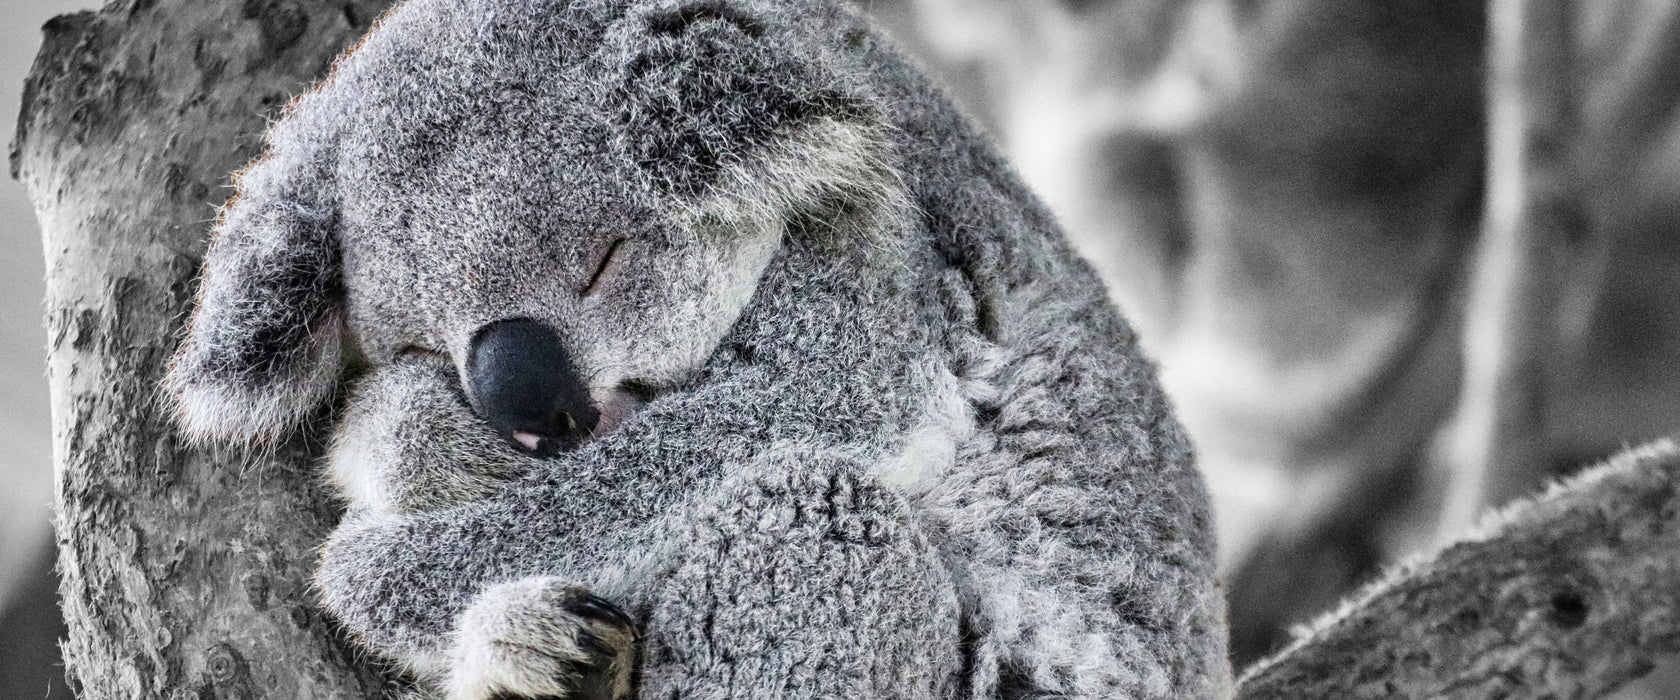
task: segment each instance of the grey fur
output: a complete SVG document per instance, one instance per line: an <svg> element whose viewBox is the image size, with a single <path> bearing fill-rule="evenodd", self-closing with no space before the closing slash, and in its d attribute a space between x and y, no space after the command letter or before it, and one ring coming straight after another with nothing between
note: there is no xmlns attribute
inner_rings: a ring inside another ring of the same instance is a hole
<svg viewBox="0 0 1680 700"><path fill-rule="evenodd" d="M823 0L408 0L272 128L268 155L245 171L217 229L191 330L169 377L189 431L204 437L268 440L313 415L347 378L354 384L335 434L330 470L351 502L344 521L325 546L318 581L324 603L369 649L405 664L430 685L465 699L500 692L584 696L625 679L617 660L642 628L641 697L1142 698L1227 697L1231 691L1206 498L1185 438L1132 334L1043 208L942 97L847 9ZM504 318L535 318L560 333L596 401L620 419L578 450L540 459L517 451L474 415L471 387L459 386L465 348L476 328ZM632 247L595 290L582 294L600 252L621 237ZM629 612L631 628L569 608L592 593ZM644 406L624 381L660 388ZM585 631L609 647L592 657Z"/></svg>

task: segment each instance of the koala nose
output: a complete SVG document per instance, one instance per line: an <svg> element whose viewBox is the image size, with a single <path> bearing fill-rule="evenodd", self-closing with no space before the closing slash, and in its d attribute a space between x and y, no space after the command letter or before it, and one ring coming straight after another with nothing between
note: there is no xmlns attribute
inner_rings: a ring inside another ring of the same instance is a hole
<svg viewBox="0 0 1680 700"><path fill-rule="evenodd" d="M524 450L541 455L575 448L588 439L600 418L587 389L558 335L547 326L527 318L494 322L479 329L471 340L466 367L466 385L481 418Z"/></svg>

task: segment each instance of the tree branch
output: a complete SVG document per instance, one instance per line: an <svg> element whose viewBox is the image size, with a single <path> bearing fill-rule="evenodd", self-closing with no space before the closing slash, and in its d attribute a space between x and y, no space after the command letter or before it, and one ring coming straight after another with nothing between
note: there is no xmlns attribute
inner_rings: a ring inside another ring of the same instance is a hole
<svg viewBox="0 0 1680 700"><path fill-rule="evenodd" d="M1516 502L1486 521L1478 532L1428 558L1404 565L1313 625L1289 649L1249 670L1240 682L1240 700L1339 698L1597 698L1649 672L1654 658L1680 650L1680 448L1666 440L1624 453L1534 499Z"/></svg>

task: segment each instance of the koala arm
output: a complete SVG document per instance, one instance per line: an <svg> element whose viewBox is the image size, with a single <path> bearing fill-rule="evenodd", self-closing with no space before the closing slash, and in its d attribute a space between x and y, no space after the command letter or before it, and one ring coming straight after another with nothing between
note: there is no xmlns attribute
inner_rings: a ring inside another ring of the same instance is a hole
<svg viewBox="0 0 1680 700"><path fill-rule="evenodd" d="M567 654L570 645L543 632L576 617L565 595L580 588L623 606L646 630L642 691L656 696L949 698L961 667L960 609L951 571L914 508L871 474L868 465L841 451L783 443L705 484L653 522L583 544L556 547L556 540L572 539L553 514L541 513L546 494L505 495L452 509L402 516L352 515L326 546L319 580L328 605L366 644L406 663L421 675L460 687L463 676L481 672L485 649L511 639L552 656ZM540 694L543 685L512 685L528 694Z"/></svg>
<svg viewBox="0 0 1680 700"><path fill-rule="evenodd" d="M618 432L577 451L541 460L522 455L464 407L464 400L448 391L446 374L404 366L383 370L352 396L370 405L353 405L335 437L329 468L338 482L352 484L350 511L324 547L317 579L326 605L369 647L393 658L410 660L417 669L441 672L450 664L448 643L458 618L484 587L533 575L549 575L598 587L596 573L623 565L622 554L646 549L684 493L699 486L719 469L672 470L672 481L636 483L630 462L638 442L664 441L658 413L683 413L676 405L699 397L673 396L655 404ZM416 490L416 483L472 484L475 496L460 488L453 496ZM493 475L484 466L517 462L520 476ZM454 398L435 404L411 399L440 393ZM424 433L392 427L425 426Z"/></svg>
<svg viewBox="0 0 1680 700"><path fill-rule="evenodd" d="M800 468L801 460L777 454L850 453L847 463L867 465L879 457L881 437L900 433L923 386L899 370L929 351L925 342L894 336L918 334L915 323L901 322L874 329L874 321L908 312L895 304L890 311L837 321L825 314L756 307L745 315L710 367L686 386L651 402L617 429L577 450L542 459L525 457L493 434L446 384L447 372L384 368L366 380L367 384L412 382L422 386L355 391L347 415L387 416L378 420L346 420L340 425L333 456L373 455L397 464L359 466L359 470L389 475L455 471L483 475L478 465L525 459L486 495L411 509L353 508L325 546L317 580L325 603L368 648L406 663L423 676L442 677L456 664L452 643L459 620L492 586L536 576L587 588L643 621L650 620L662 577L670 575L691 536L685 529L736 483L754 473L772 478ZM781 300L797 298L784 285L815 285L840 295L860 281L845 268L833 268L825 281L770 273L763 284L765 297ZM821 310L839 302L807 292L803 301ZM393 430L390 425L424 426L424 430ZM837 570L842 579L861 568ZM360 441L376 448L347 449Z"/></svg>
<svg viewBox="0 0 1680 700"><path fill-rule="evenodd" d="M598 597L626 607L647 633L642 688L656 696L948 698L961 669L960 609L951 571L911 506L851 457L828 449L781 445L705 484L652 522L583 543L543 506L551 494L526 491L523 484L490 499L454 508L404 516L352 515L326 545L319 581L329 607L369 646L455 688L513 688L528 694L558 693L563 687L541 685L567 674L567 667L543 662L573 654L575 633L554 634L577 626L578 602ZM544 650L524 661L498 649L506 647ZM597 624L593 637L606 638L615 630Z"/></svg>
<svg viewBox="0 0 1680 700"><path fill-rule="evenodd" d="M453 368L442 356L405 357L364 377L354 387L336 429L327 459L327 474L354 511L397 514L440 509L486 498L535 466L536 459L509 448L505 441L491 431L468 429L480 422L464 399Z"/></svg>

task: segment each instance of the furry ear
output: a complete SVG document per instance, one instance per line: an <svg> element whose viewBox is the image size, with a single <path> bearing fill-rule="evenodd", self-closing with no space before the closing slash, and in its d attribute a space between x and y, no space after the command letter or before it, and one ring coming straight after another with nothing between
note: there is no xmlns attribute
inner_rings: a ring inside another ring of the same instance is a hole
<svg viewBox="0 0 1680 700"><path fill-rule="evenodd" d="M903 198L892 156L892 128L872 101L850 86L831 68L837 60L821 42L797 35L799 18L788 7L749 0L687 0L661 3L626 18L615 30L620 79L610 99L625 150L657 188L675 196L711 220L787 218L819 211L830 224L837 206L853 219L894 207Z"/></svg>
<svg viewBox="0 0 1680 700"><path fill-rule="evenodd" d="M343 304L336 236L338 209L322 155L329 147L288 136L282 123L272 135L270 152L235 176L236 194L222 209L207 255L186 339L172 361L165 387L174 396L183 428L191 437L254 441L272 440L305 418L333 393L338 379L342 350Z"/></svg>

